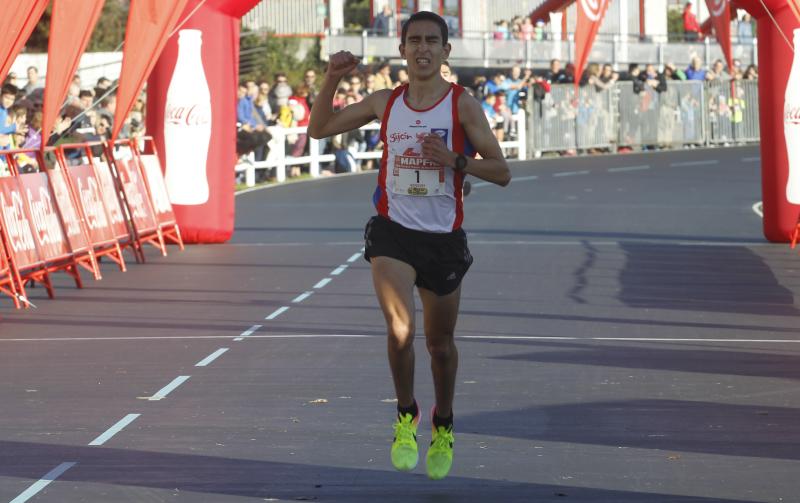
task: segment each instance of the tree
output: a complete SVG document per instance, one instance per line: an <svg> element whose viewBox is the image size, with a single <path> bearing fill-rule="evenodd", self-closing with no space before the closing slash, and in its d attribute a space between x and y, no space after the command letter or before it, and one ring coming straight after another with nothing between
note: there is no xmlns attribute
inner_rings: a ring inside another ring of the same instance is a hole
<svg viewBox="0 0 800 503"><path fill-rule="evenodd" d="M270 81L275 73L282 72L286 74L290 82L297 83L302 82L304 72L310 67L319 73L324 67L320 59L320 46L319 39L315 38L305 56L302 60L298 59L301 43L309 44L308 39L301 39L293 37L277 37L272 33L256 33L251 31L243 30L240 42L240 79L262 79Z"/></svg>
<svg viewBox="0 0 800 503"><path fill-rule="evenodd" d="M130 2L126 0L106 0L103 9L87 46L87 52L108 51L119 50L120 45L124 39L124 35ZM25 48L26 52L47 52L48 47L52 10L52 3L46 9L26 44Z"/></svg>

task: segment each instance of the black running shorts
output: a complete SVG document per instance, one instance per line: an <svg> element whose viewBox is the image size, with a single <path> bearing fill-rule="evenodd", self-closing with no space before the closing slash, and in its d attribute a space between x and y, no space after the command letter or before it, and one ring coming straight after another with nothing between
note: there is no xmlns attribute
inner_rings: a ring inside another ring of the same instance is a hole
<svg viewBox="0 0 800 503"><path fill-rule="evenodd" d="M433 233L409 229L382 216L374 216L368 222L365 229L365 258L368 262L373 257L383 256L396 259L411 265L417 274L415 285L433 292L440 297L449 294L457 289L473 260L467 245L466 233L461 229L447 233Z"/></svg>

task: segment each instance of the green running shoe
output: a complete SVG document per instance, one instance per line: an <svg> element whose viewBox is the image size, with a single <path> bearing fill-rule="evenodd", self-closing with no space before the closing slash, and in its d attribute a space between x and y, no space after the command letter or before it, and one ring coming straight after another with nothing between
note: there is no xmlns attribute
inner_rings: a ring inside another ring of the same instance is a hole
<svg viewBox="0 0 800 503"><path fill-rule="evenodd" d="M426 463L427 465L427 473L430 479L437 480L442 479L447 476L451 468L453 459L454 432L452 426L446 428L442 426L433 429L432 436L432 440L427 455Z"/></svg>
<svg viewBox="0 0 800 503"><path fill-rule="evenodd" d="M418 462L418 447L416 433L420 418L419 412L416 417L412 417L411 414L405 414L397 419L394 425L394 438L391 450L391 457L392 463L395 469L406 472L414 469Z"/></svg>

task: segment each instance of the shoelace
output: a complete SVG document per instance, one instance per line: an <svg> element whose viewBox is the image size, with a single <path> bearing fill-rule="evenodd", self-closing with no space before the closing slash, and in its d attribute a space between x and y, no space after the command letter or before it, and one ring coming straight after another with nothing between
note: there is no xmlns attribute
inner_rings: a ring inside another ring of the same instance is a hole
<svg viewBox="0 0 800 503"><path fill-rule="evenodd" d="M437 433L434 437L432 441L431 445L436 448L451 448L453 443L453 435L452 430L446 428L440 425L437 429Z"/></svg>
<svg viewBox="0 0 800 503"><path fill-rule="evenodd" d="M415 442L415 437L413 429L413 418L411 418L410 414L406 414L403 418L398 418L397 422L394 425L394 434L397 441L404 442Z"/></svg>

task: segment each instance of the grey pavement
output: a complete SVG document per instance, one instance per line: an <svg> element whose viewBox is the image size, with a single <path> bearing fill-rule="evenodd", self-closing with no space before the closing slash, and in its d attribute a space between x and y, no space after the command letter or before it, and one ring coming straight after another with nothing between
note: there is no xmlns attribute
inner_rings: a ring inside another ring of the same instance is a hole
<svg viewBox="0 0 800 503"><path fill-rule="evenodd" d="M434 483L424 476L424 459L412 475L393 472L388 456L394 405L382 316L373 295L368 263L360 257L364 224L371 214L375 172L286 185L238 195L235 237L225 245L192 246L163 258L149 250L147 262L122 273L104 262L104 279L77 290L66 277L56 277L56 301L37 288L29 295L39 308L16 312L4 298L0 310L0 502L186 502L307 501L332 502L800 502L800 339L797 334L800 257L786 245L767 244L753 206L760 198L758 149L744 147L538 160L511 164L515 179L506 189L479 183L466 201L465 224L475 262L465 281L457 334L460 362L455 409L456 457L451 477ZM425 411L432 405L432 388L423 334L417 334L416 395ZM420 431L423 458L431 424L425 418Z"/></svg>

